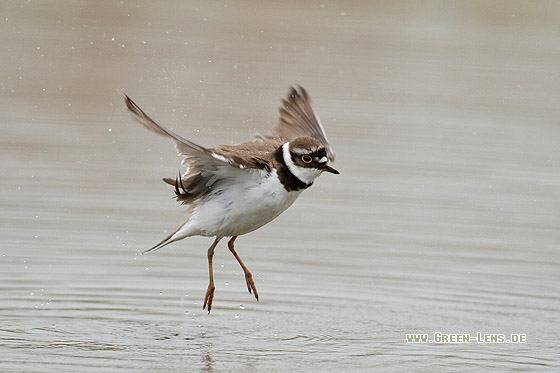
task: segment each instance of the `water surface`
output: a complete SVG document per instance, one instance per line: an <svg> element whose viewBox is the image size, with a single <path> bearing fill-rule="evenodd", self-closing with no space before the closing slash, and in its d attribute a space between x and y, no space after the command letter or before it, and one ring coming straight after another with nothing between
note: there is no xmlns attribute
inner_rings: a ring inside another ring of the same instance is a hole
<svg viewBox="0 0 560 373"><path fill-rule="evenodd" d="M0 30L1 159L0 198L0 346L2 371L303 371L518 370L559 369L560 285L560 152L559 3L452 3L448 2L341 4L319 2L254 4L190 2L143 3L67 2L4 2ZM274 124L279 99L297 82L311 93L337 155L336 167L342 175L323 175L290 209L270 225L237 240L237 250L255 276L260 302L247 293L241 269L222 242L215 255L216 296L210 316L201 309L207 282L206 251L211 239L190 238L143 257L137 252L151 247L182 222L182 209L172 198L172 190L159 179L176 174L180 163L169 143L131 121L122 101L124 91L155 118L203 145L245 141L256 131L264 133ZM526 343L407 344L406 334L465 333L526 334Z"/></svg>

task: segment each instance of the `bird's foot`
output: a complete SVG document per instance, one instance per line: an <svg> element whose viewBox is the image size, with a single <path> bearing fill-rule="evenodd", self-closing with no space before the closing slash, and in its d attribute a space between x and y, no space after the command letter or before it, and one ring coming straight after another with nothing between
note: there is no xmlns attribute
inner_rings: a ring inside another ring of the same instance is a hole
<svg viewBox="0 0 560 373"><path fill-rule="evenodd" d="M208 312L209 313L210 313L214 296L215 287L213 283L210 283L207 289L207 291L205 297L203 306L203 310L207 308Z"/></svg>
<svg viewBox="0 0 560 373"><path fill-rule="evenodd" d="M245 277L247 286L249 293L254 294L255 297L258 302L259 299L257 289L253 279L251 273L247 271L245 274Z"/></svg>

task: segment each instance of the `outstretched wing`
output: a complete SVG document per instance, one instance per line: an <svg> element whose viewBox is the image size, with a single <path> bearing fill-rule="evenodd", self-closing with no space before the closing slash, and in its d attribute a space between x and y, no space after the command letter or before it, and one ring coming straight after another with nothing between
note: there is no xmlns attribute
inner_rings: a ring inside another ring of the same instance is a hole
<svg viewBox="0 0 560 373"><path fill-rule="evenodd" d="M309 96L306 90L302 86L292 87L287 97L282 100L282 105L279 109L280 116L278 122L273 131L276 136L289 140L302 136L309 136L314 138L321 142L326 148L328 160L333 161L335 157L334 153L329 143L324 129L317 113L313 107Z"/></svg>
<svg viewBox="0 0 560 373"><path fill-rule="evenodd" d="M183 158L182 165L188 169L176 179L164 178L165 182L174 186L178 200L188 204L205 194L216 182L236 177L239 172L246 172L251 169L266 169L268 166L267 161L258 157L243 157L235 156L234 147L223 146L212 148L206 148L188 140L159 124L152 119L135 103L125 94L125 102L134 119L148 129L158 134L172 139L178 152Z"/></svg>
<svg viewBox="0 0 560 373"><path fill-rule="evenodd" d="M195 156L211 156L209 150L184 138L181 136L157 123L152 119L133 101L125 94L125 102L127 107L130 111L134 120L141 124L148 129L162 136L170 137L174 142L177 152L184 157Z"/></svg>

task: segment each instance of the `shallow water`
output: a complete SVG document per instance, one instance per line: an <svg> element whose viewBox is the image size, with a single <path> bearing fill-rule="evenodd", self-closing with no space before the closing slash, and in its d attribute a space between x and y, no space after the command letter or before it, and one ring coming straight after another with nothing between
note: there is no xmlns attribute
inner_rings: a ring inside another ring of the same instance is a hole
<svg viewBox="0 0 560 373"><path fill-rule="evenodd" d="M4 2L0 25L1 93L0 264L0 346L2 371L254 371L311 371L510 370L559 369L558 338L560 330L560 154L557 149L560 136L559 3L379 3L343 5L315 2L300 4L149 3L59 2L40 3ZM182 222L181 208L172 199L172 190L159 179L176 173L180 164L170 144L131 122L121 99L124 91L154 117L201 145L244 141L254 132L265 132L274 124L278 102L291 84L301 83L311 94L336 152L339 175L324 175L278 220L236 241L238 252L255 276L260 302L247 293L241 270L222 242L215 255L216 296L210 316L201 307L207 284L206 251L212 240L193 237L142 257L137 253L152 246ZM435 333L526 335L526 343L406 343L407 333L428 334L431 340Z"/></svg>

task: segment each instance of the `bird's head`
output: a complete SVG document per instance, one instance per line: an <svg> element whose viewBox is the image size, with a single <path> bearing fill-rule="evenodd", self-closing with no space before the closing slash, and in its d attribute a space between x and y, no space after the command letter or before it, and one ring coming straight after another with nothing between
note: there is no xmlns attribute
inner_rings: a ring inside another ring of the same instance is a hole
<svg viewBox="0 0 560 373"><path fill-rule="evenodd" d="M323 144L314 138L310 137L299 137L282 145L282 150L284 161L286 165L293 175L306 184L311 184L321 173L326 172L337 174L340 172L328 165L328 159L326 150Z"/></svg>

